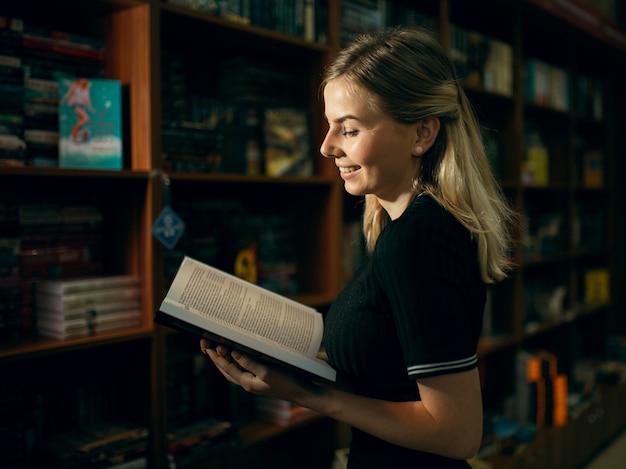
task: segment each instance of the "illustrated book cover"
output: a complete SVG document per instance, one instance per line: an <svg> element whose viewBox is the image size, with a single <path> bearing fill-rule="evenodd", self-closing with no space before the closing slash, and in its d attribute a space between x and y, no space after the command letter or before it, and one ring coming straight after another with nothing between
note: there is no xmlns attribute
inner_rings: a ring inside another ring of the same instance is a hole
<svg viewBox="0 0 626 469"><path fill-rule="evenodd" d="M115 80L77 78L75 79L59 79L59 166L66 168L99 169L120 170L123 166L122 118L122 96L121 83Z"/></svg>

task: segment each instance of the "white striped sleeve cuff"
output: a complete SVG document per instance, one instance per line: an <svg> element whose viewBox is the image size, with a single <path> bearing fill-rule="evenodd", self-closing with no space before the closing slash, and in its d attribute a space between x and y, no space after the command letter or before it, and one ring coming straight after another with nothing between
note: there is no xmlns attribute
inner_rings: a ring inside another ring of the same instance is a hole
<svg viewBox="0 0 626 469"><path fill-rule="evenodd" d="M414 379L440 375L469 370L477 366L478 362L478 358L476 354L472 356L464 359L429 364L413 365L408 367L407 370L409 377Z"/></svg>

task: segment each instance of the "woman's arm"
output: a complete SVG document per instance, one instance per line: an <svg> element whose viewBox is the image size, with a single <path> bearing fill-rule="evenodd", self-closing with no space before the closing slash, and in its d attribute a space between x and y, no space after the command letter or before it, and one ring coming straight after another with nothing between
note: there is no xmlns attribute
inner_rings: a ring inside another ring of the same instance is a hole
<svg viewBox="0 0 626 469"><path fill-rule="evenodd" d="M482 401L478 369L419 380L417 384L422 401L412 402L390 402L360 396L341 390L304 383L288 373L273 367L262 364L237 351L231 351L222 346L211 348L208 342L203 340L200 347L212 360L223 375L230 381L241 386L248 392L276 397L306 407L394 444L458 459L467 459L475 455L480 445L482 434Z"/></svg>

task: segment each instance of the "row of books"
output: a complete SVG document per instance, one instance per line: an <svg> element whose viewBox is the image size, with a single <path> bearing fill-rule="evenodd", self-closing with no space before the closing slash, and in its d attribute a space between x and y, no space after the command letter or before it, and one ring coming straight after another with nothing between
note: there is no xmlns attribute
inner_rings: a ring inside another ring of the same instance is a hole
<svg viewBox="0 0 626 469"><path fill-rule="evenodd" d="M614 334L609 334L606 340L607 354L609 359L620 362L626 365L626 335ZM620 374L620 378L618 382L626 382L626 368L624 368L622 373Z"/></svg>
<svg viewBox="0 0 626 469"><path fill-rule="evenodd" d="M544 187L549 185L551 176L550 171L551 155L543 133L537 124L528 120L525 131L525 140L524 157L520 174L523 185L527 186ZM604 161L604 152L591 142L579 139L576 150L576 163L575 167L577 183L586 188L601 188L605 186Z"/></svg>
<svg viewBox="0 0 626 469"><path fill-rule="evenodd" d="M572 240L573 246L579 249L593 250L602 249L607 245L607 216L605 206L585 201L585 203L576 203L572 221Z"/></svg>
<svg viewBox="0 0 626 469"><path fill-rule="evenodd" d="M603 188L605 185L605 156L603 151L598 149L587 149L582 151L578 162L580 178L580 182L584 188Z"/></svg>
<svg viewBox="0 0 626 469"><path fill-rule="evenodd" d="M531 332L536 329L540 324L548 322L552 323L561 321L565 319L565 298L568 292L568 289L564 282L557 279L547 281L543 278L530 278L524 281L524 331Z"/></svg>
<svg viewBox="0 0 626 469"><path fill-rule="evenodd" d="M300 80L294 80L292 74L280 67L245 57L234 57L223 62L220 66L215 90L196 86L183 71L187 63L177 54L165 51L163 69L163 120L162 135L163 167L173 171L206 172L223 172L256 175L309 177L313 174L313 157L311 151L310 122L309 111L305 105L298 105L307 94Z"/></svg>
<svg viewBox="0 0 626 469"><path fill-rule="evenodd" d="M436 34L439 28L437 18L427 14L421 10L404 2L400 2L389 0L341 0L341 13L340 36L341 44L345 46L357 35L362 32L373 31L396 25L417 25L426 28Z"/></svg>
<svg viewBox="0 0 626 469"><path fill-rule="evenodd" d="M540 128L530 121L525 128L524 157L520 174L522 184L526 186L544 187L550 184L550 152L545 141L543 133L538 129Z"/></svg>
<svg viewBox="0 0 626 469"><path fill-rule="evenodd" d="M121 84L117 81L103 79L105 49L103 39L40 27L15 18L0 17L0 89L5 97L0 105L0 166L52 166L120 169L122 160L121 125Z"/></svg>
<svg viewBox="0 0 626 469"><path fill-rule="evenodd" d="M452 24L450 24L450 55L455 67L456 73L465 86L511 97L513 93L513 50L511 45L501 40L486 36L481 33Z"/></svg>
<svg viewBox="0 0 626 469"><path fill-rule="evenodd" d="M76 363L68 363L64 366L30 370L48 385L40 387L33 386L32 382L4 379L0 384L0 449L2 456L2 467L8 469L21 469L29 467L69 468L135 468L146 467L148 429L144 426L114 417L119 409L120 395L119 382L115 380L103 381L97 375L102 369L90 367L76 368ZM81 377L76 386L68 386L68 377L78 372ZM9 376L18 376L23 370L17 365L12 369L8 369Z"/></svg>
<svg viewBox="0 0 626 469"><path fill-rule="evenodd" d="M458 75L468 87L478 88L511 97L513 93L513 51L511 45L499 39L488 37L480 33L451 23L450 30L451 57ZM601 79L580 74L574 80L567 70L537 58L530 58L526 60L524 72L525 96L529 102L562 111L573 109L572 100L573 93L575 108L580 115L602 121L604 104L603 84ZM359 32L382 29L389 26L417 24L435 32L439 29L436 19L417 10L388 0L342 0L341 33L342 44L346 45Z"/></svg>
<svg viewBox="0 0 626 469"><path fill-rule="evenodd" d="M327 25L327 2L323 0L229 0L217 2L196 0L167 0L168 3L204 13L221 17L234 22L267 29L302 38L311 42L326 43Z"/></svg>
<svg viewBox="0 0 626 469"><path fill-rule="evenodd" d="M535 104L541 106L549 107L561 111L567 111L571 109L571 88L572 84L569 72L563 68L554 65L542 60L534 58L526 59L524 71L525 97L527 101Z"/></svg>
<svg viewBox="0 0 626 469"><path fill-rule="evenodd" d="M536 58L526 59L524 71L525 99L530 103L564 112L574 110L582 117L600 121L604 118L604 87L603 82L600 78L581 74L574 76L566 69Z"/></svg>
<svg viewBox="0 0 626 469"><path fill-rule="evenodd" d="M618 0L583 0L598 11L609 18L623 29L626 29L626 8L623 3Z"/></svg>
<svg viewBox="0 0 626 469"><path fill-rule="evenodd" d="M139 469L148 467L148 454L149 432L146 426L124 423L115 423L103 422L89 424L72 431L65 432L51 436L43 441L42 448L38 457L39 463L45 467L63 469L103 468L114 469Z"/></svg>
<svg viewBox="0 0 626 469"><path fill-rule="evenodd" d="M569 290L563 278L559 280L557 275L552 275L550 281L543 277L529 278L524 282L524 329L530 331L541 323L550 322L560 322L567 319L568 313L565 307L565 300ZM610 300L610 272L606 267L594 266L579 269L576 288L578 293L577 304L584 305L607 305Z"/></svg>
<svg viewBox="0 0 626 469"><path fill-rule="evenodd" d="M202 122L181 121L165 123L162 130L163 167L172 171L201 172L223 172L253 175L310 177L313 173L313 160L311 148L308 111L304 108L269 106L265 107L240 105L226 106L214 101L210 112L215 118Z"/></svg>
<svg viewBox="0 0 626 469"><path fill-rule="evenodd" d="M517 352L516 362L515 413L517 421L532 424L538 429L546 427L559 427L565 425L568 420L568 379L566 375L559 372L557 356L545 350L533 351L521 350Z"/></svg>
<svg viewBox="0 0 626 469"><path fill-rule="evenodd" d="M0 338L7 340L36 334L36 283L41 280L62 279L103 275L103 254L102 211L96 204L84 203L69 203L2 202L0 208L0 283Z"/></svg>
<svg viewBox="0 0 626 469"><path fill-rule="evenodd" d="M594 77L583 75L579 75L576 80L576 110L580 116L588 118L593 120L600 121L604 120L604 103L605 97L603 81L598 77Z"/></svg>
<svg viewBox="0 0 626 469"><path fill-rule="evenodd" d="M182 468L202 460L206 465L211 458L239 447L241 443L238 428L253 421L260 421L281 426L295 425L315 416L313 412L293 405L285 401L252 395L225 381L200 352L197 343L190 344L187 336L172 335L168 338L166 376L168 400L168 450L171 467ZM198 420L198 415L210 415L211 417ZM206 389L211 389L211 395L207 395Z"/></svg>
<svg viewBox="0 0 626 469"><path fill-rule="evenodd" d="M546 350L519 350L516 356L515 369L515 384L514 393L502 407L494 412L486 412L484 419L483 440L477 456L470 461L471 467L492 467L491 461L501 455L514 455L523 447L532 442L541 429L551 427L563 427L569 420L569 400L570 379L558 371L558 359L554 354Z"/></svg>
<svg viewBox="0 0 626 469"><path fill-rule="evenodd" d="M186 231L176 248L165 253L165 265L166 285L170 282L177 270L183 256L188 255L268 289L286 295L297 294L299 288L298 279L297 252L293 218L288 215L253 214L244 209L242 204L236 201L217 202L209 200L194 200L176 208L177 212L186 223Z"/></svg>
<svg viewBox="0 0 626 469"><path fill-rule="evenodd" d="M166 389L168 398L167 417L170 426L184 426L196 421L201 415L208 415L223 421L232 422L234 426L247 421L254 415L253 395L226 381L200 351L198 341L190 340L188 334L172 334L168 336L166 362ZM212 391L207 394L207 388Z"/></svg>
<svg viewBox="0 0 626 469"><path fill-rule="evenodd" d="M570 375L565 378L557 372L554 390L556 394L562 393L567 386L568 413L567 422L574 422L585 416L584 412L594 404L602 391L598 385L608 386L623 385L626 381L626 361L609 356L584 357L574 361ZM539 427L534 423L538 416L532 412L531 417L522 421L514 414L514 410L520 407L517 395L513 395L504 405L502 409L498 409L494 412L487 412L484 417L483 442L476 458L470 461L471 467L482 468L496 467L494 461L500 455L514 456L520 449L535 441ZM536 380L540 374L554 373L554 355L545 351L522 351L518 357L519 381L527 387L528 379ZM626 343L622 336L615 339L622 342L622 348ZM573 448L565 447L565 451L571 452ZM555 396L555 403L561 398ZM544 421L544 428L548 421Z"/></svg>
<svg viewBox="0 0 626 469"><path fill-rule="evenodd" d="M602 305L607 304L610 300L610 273L608 268L598 267L586 269L583 274L583 300L585 304L598 304Z"/></svg>
<svg viewBox="0 0 626 469"><path fill-rule="evenodd" d="M524 262L531 262L540 260L544 258L561 254L566 251L566 240L564 224L564 216L562 212L558 210L544 210L540 211L535 207L528 207L522 218L522 235L523 251L522 253Z"/></svg>
<svg viewBox="0 0 626 469"><path fill-rule="evenodd" d="M529 122L525 135L525 142L524 157L520 174L522 184L526 186L545 187L550 184L550 151L541 132L533 124ZM594 146L590 147L583 145L577 149L576 159L577 182L584 188L603 188L605 184L605 173L604 169L605 159L603 151ZM486 148L489 148L489 140L485 139Z"/></svg>
<svg viewBox="0 0 626 469"><path fill-rule="evenodd" d="M215 418L210 418L186 424L173 424L167 433L168 460L170 469L180 469L198 467L202 465L211 466L210 459L223 453L237 449L242 444L237 429L231 422Z"/></svg>

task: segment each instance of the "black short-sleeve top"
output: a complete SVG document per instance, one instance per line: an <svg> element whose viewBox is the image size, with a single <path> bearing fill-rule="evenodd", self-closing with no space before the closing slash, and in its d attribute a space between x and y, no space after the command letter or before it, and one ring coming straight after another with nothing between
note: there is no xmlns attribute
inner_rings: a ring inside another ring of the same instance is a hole
<svg viewBox="0 0 626 469"><path fill-rule="evenodd" d="M486 287L481 279L477 258L477 244L469 232L458 220L431 197L424 194L415 198L399 218L387 224L380 235L373 253L367 257L328 311L325 321L324 343L330 362L356 393L376 398L397 401L419 400L415 379L468 370L477 366L477 346L482 326Z"/></svg>

